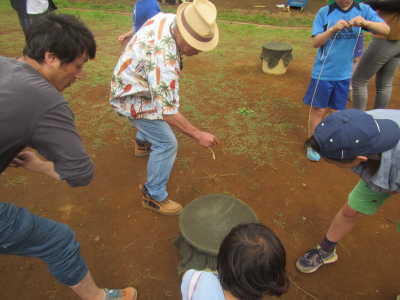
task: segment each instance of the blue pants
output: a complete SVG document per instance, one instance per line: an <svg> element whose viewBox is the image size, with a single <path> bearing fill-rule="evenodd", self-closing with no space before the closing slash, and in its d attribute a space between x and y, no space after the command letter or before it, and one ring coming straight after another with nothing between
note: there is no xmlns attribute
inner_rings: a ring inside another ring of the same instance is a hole
<svg viewBox="0 0 400 300"><path fill-rule="evenodd" d="M30 22L28 14L24 11L20 10L17 10L17 12L19 20L21 27L22 28L25 35L26 37L27 30L30 25Z"/></svg>
<svg viewBox="0 0 400 300"><path fill-rule="evenodd" d="M131 119L132 124L137 130L136 140L139 142L147 142L151 144L151 149L147 167L147 180L145 184L147 191L152 198L157 201L164 201L168 196L167 185L175 160L177 152L177 141L175 135L167 122L160 120Z"/></svg>
<svg viewBox="0 0 400 300"><path fill-rule="evenodd" d="M0 254L4 254L35 257L40 259L47 263L50 271L57 280L66 285L71 286L75 285L81 281L88 272L87 266L80 255L80 248L79 244L75 239L74 234L67 225L34 215L27 210L7 203L0 203Z"/></svg>

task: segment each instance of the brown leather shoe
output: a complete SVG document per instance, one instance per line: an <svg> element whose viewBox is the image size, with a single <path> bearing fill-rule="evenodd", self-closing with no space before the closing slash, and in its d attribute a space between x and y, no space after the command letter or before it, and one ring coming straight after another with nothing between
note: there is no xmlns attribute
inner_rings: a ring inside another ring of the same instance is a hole
<svg viewBox="0 0 400 300"><path fill-rule="evenodd" d="M141 143L136 140L134 140L134 155L137 157L144 157L149 155L150 151L151 144L147 142L145 142Z"/></svg>
<svg viewBox="0 0 400 300"><path fill-rule="evenodd" d="M160 214L165 215L178 215L182 212L183 208L180 204L172 200L168 199L161 201L160 202L153 199L151 197L143 187L140 188L142 192L142 200L143 198L142 204L144 208L152 210Z"/></svg>

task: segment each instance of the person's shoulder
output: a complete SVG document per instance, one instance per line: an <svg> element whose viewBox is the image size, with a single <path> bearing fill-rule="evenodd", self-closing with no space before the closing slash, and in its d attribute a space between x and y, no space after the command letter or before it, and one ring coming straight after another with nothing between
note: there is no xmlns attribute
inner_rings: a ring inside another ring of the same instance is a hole
<svg viewBox="0 0 400 300"><path fill-rule="evenodd" d="M150 0L150 5L157 8L160 8L158 0Z"/></svg>
<svg viewBox="0 0 400 300"><path fill-rule="evenodd" d="M196 272L196 270L192 269L187 270L184 274L183 277L184 278L191 278L189 277L193 276L194 272Z"/></svg>
<svg viewBox="0 0 400 300"><path fill-rule="evenodd" d="M161 12L156 15L160 17L160 18L164 18L171 19L171 20L176 18L176 14L170 13Z"/></svg>
<svg viewBox="0 0 400 300"><path fill-rule="evenodd" d="M356 2L354 6L352 7L357 9L359 10L367 12L371 12L376 13L376 11L372 9L372 7L367 4L360 2Z"/></svg>
<svg viewBox="0 0 400 300"><path fill-rule="evenodd" d="M156 22L156 26L159 26L161 24L169 25L175 22L176 16L175 14L169 13L160 12L151 18L152 21L153 19L155 24Z"/></svg>
<svg viewBox="0 0 400 300"><path fill-rule="evenodd" d="M400 121L400 110L396 109L376 109L372 110L369 110L365 112L370 115L371 115L376 119L396 119Z"/></svg>
<svg viewBox="0 0 400 300"><path fill-rule="evenodd" d="M8 57L2 56L0 56L0 63L3 64L14 62L16 62L16 59Z"/></svg>
<svg viewBox="0 0 400 300"><path fill-rule="evenodd" d="M199 284L201 283L207 285L212 284L210 285L215 285L219 286L219 280L216 274L210 271L199 271L194 269L190 269L186 271L183 276L183 281L189 280L196 274L194 273L198 273L199 277Z"/></svg>
<svg viewBox="0 0 400 300"><path fill-rule="evenodd" d="M13 80L15 83L14 87L16 94L21 94L30 95L29 99L35 99L35 101L29 101L33 104L38 105L49 108L56 106L60 104L66 103L66 101L61 93L47 80L37 71L27 63L16 61L15 69L14 67L13 72Z"/></svg>
<svg viewBox="0 0 400 300"><path fill-rule="evenodd" d="M182 279L182 283L181 290L182 288L182 293L186 295L187 290L189 289L190 283L193 277L196 273L199 275L197 279L198 281L192 299L197 300L201 299L214 300L224 300L224 296L222 287L218 278L216 274L212 272L208 271L198 271L191 269L186 271Z"/></svg>
<svg viewBox="0 0 400 300"><path fill-rule="evenodd" d="M194 298L195 300L200 299L217 300L221 300L225 299L224 296L222 287L218 278L216 274L212 272L203 271L201 275L198 283L198 287Z"/></svg>
<svg viewBox="0 0 400 300"><path fill-rule="evenodd" d="M321 15L327 15L328 11L329 12L331 5L325 5L323 6L317 11L316 16Z"/></svg>
<svg viewBox="0 0 400 300"><path fill-rule="evenodd" d="M0 62L1 68L0 70L2 74L4 73L8 73L9 76L10 74L10 73L14 72L23 67L23 64L16 59L14 58L2 56L0 56Z"/></svg>
<svg viewBox="0 0 400 300"><path fill-rule="evenodd" d="M63 99L63 97L60 92L58 92L54 86L49 83L42 75L29 64L18 60L13 58L0 57L0 63L2 67L1 69L2 73L7 72L7 76L8 80L3 83L8 84L7 89L15 89L15 93L25 93L30 90L29 96L39 95L48 95L56 98Z"/></svg>
<svg viewBox="0 0 400 300"><path fill-rule="evenodd" d="M365 8L363 9L369 8L367 9L372 9L371 6L365 3L361 2L355 2L355 6L359 6L361 8Z"/></svg>
<svg viewBox="0 0 400 300"><path fill-rule="evenodd" d="M320 7L318 11L330 10L329 9L330 7L336 3L334 1L333 3L329 3L324 5Z"/></svg>
<svg viewBox="0 0 400 300"><path fill-rule="evenodd" d="M220 283L220 282L216 274L212 272L208 271L202 271L199 282L200 287L202 286L211 290L220 290L222 289Z"/></svg>

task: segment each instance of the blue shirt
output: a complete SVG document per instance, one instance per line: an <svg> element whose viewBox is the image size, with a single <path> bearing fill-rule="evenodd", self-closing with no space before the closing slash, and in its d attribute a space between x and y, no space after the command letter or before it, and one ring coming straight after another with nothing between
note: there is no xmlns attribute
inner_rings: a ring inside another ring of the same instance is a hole
<svg viewBox="0 0 400 300"><path fill-rule="evenodd" d="M133 9L132 19L134 26L134 32L137 32L146 21L154 16L160 12L160 8L157 0L137 0L137 1Z"/></svg>
<svg viewBox="0 0 400 300"><path fill-rule="evenodd" d="M183 277L181 286L182 300L225 300L222 287L216 274L209 272L203 271L197 283L196 287L192 296L192 299L188 299L188 295L190 282L192 277L195 270L190 269L186 272Z"/></svg>
<svg viewBox="0 0 400 300"><path fill-rule="evenodd" d="M330 39L323 45L319 48L315 59L312 74L313 79L336 81L350 79L352 76L352 61L357 41L361 34L361 27L350 27L342 30L332 35ZM324 6L318 12L314 20L312 31L312 35L315 36L324 32L328 29L336 24L340 20L349 21L357 16L361 16L368 21L379 22L384 22L370 6L362 3L354 3L352 7L345 12L336 4Z"/></svg>

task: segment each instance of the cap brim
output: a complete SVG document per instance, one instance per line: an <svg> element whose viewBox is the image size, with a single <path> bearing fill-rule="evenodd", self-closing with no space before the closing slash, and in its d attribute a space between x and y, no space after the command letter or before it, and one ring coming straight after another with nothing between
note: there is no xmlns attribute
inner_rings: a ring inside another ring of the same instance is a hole
<svg viewBox="0 0 400 300"><path fill-rule="evenodd" d="M187 6L191 4L191 2L185 2L187 3L183 3L178 7L176 15L177 15L177 24L179 31L182 36L183 39L192 47L198 50L203 52L212 50L218 45L219 39L219 32L218 27L216 23L213 25L214 36L211 41L206 42L202 42L196 39L189 33L188 32L183 25L181 17L182 12Z"/></svg>
<svg viewBox="0 0 400 300"><path fill-rule="evenodd" d="M374 146L371 146L367 149L365 149L364 153L360 153L360 155L365 154L365 155L372 154L378 154L384 152L393 148L396 146L400 139L400 129L399 125L395 122L391 120L387 119L374 119L379 126L380 134L370 142Z"/></svg>

